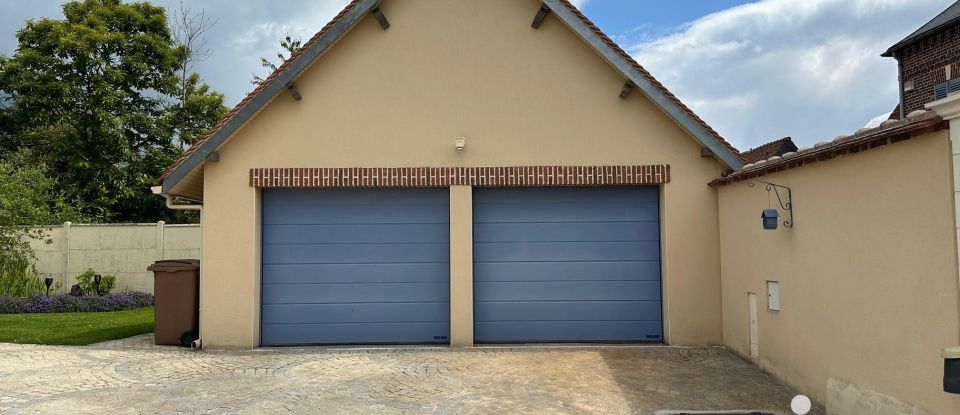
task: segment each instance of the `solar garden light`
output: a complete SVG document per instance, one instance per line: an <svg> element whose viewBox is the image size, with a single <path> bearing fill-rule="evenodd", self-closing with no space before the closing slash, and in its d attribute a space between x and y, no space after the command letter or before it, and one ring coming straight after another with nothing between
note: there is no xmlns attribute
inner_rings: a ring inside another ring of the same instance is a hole
<svg viewBox="0 0 960 415"><path fill-rule="evenodd" d="M102 278L103 277L99 274L95 274L93 277L95 288L96 295L100 296L100 289L99 289Z"/></svg>
<svg viewBox="0 0 960 415"><path fill-rule="evenodd" d="M44 280L44 283L46 287L46 296L49 297L50 289L52 285L54 280L52 276L51 275L47 275Z"/></svg>

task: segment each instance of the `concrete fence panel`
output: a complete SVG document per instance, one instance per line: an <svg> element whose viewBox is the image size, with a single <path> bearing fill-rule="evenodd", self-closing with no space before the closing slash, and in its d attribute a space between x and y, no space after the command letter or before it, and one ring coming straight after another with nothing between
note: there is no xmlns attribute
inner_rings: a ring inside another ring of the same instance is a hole
<svg viewBox="0 0 960 415"><path fill-rule="evenodd" d="M73 224L67 223L46 229L46 239L30 241L37 259L37 269L41 274L53 276L61 285L60 291L69 291L70 286L76 283L74 277L90 268L104 275L115 275L117 279L115 290L131 290L153 292L153 275L145 269L154 261L162 259L200 259L201 236L200 225L168 225L163 222L148 224Z"/></svg>

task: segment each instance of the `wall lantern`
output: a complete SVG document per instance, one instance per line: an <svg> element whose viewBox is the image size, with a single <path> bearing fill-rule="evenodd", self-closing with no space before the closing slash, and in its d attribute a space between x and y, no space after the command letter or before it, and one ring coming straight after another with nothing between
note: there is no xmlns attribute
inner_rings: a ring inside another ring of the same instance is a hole
<svg viewBox="0 0 960 415"><path fill-rule="evenodd" d="M462 136L455 138L455 147L458 152L462 152L465 148L465 144L466 138Z"/></svg>
<svg viewBox="0 0 960 415"><path fill-rule="evenodd" d="M779 215L778 210L774 209L766 209L762 211L761 219L762 217L763 228L766 230L776 230L778 227L779 219Z"/></svg>
<svg viewBox="0 0 960 415"><path fill-rule="evenodd" d="M793 228L794 223L792 197L792 190L787 187L773 183L758 180L748 182L748 187L756 187L756 183L763 183L768 194L769 199L771 194L776 196L780 209L786 211L789 217L783 221L784 228ZM768 230L775 230L778 228L779 212L777 208L768 208L763 211L761 216L762 220L763 229ZM781 197L781 191L785 193Z"/></svg>

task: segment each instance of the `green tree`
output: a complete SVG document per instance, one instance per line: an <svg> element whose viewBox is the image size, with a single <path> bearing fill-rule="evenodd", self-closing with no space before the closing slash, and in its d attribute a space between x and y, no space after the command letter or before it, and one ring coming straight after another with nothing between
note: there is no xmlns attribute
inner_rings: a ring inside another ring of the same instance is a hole
<svg viewBox="0 0 960 415"><path fill-rule="evenodd" d="M223 104L224 100L223 95L217 92L213 92L209 86L203 82L198 74L192 73L184 79L183 98L179 100L168 108L160 122L165 129L165 133L176 138L181 149L194 144L201 138L225 115L228 110Z"/></svg>
<svg viewBox="0 0 960 415"><path fill-rule="evenodd" d="M294 39L289 35L285 37L285 39L281 40L280 45L283 50L277 54L280 64L281 64L291 57L301 48L302 42L300 38ZM261 57L261 66L270 70L270 74L274 72L278 69L278 65L273 63L269 60L267 58ZM259 85L265 81L265 79L256 74L253 74L252 84ZM284 56L284 50L288 54Z"/></svg>
<svg viewBox="0 0 960 415"><path fill-rule="evenodd" d="M119 0L75 0L63 5L64 20L46 18L30 21L17 34L19 45L13 56L0 61L0 88L6 95L8 126L16 137L14 146L35 149L36 162L43 162L56 174L57 186L86 216L99 221L149 222L159 220L176 221L184 217L165 208L162 199L150 193L149 188L166 166L182 154L184 146L215 122L225 111L222 95L213 92L194 74L189 75L185 90L177 74L191 55L187 47L177 42L171 31L165 10L146 2L124 3Z"/></svg>
<svg viewBox="0 0 960 415"><path fill-rule="evenodd" d="M32 164L33 155L28 151L22 151L0 161L0 262L5 262L11 259L32 259L33 255L28 243L29 238L43 239L46 233L42 226L58 224L69 220L76 221L81 219L79 212L56 190L55 181L45 166Z"/></svg>
<svg viewBox="0 0 960 415"><path fill-rule="evenodd" d="M36 165L32 163L33 155L27 151L21 151L0 160L0 295L11 295L24 296L34 293L42 292L44 286L34 267L34 254L29 245L30 239L43 240L47 239L47 229L42 226L58 224L68 220L75 221L80 219L80 215L56 190L55 181L44 165Z"/></svg>
<svg viewBox="0 0 960 415"><path fill-rule="evenodd" d="M8 97L0 94L0 161L20 146L16 142L15 128L12 119L12 114L11 105ZM1 68L5 59L3 55L0 55L0 66Z"/></svg>

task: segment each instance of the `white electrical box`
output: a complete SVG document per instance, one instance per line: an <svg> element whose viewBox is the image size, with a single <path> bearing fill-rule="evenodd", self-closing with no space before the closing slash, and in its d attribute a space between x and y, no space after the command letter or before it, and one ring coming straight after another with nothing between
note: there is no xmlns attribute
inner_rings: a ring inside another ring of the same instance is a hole
<svg viewBox="0 0 960 415"><path fill-rule="evenodd" d="M780 311L780 287L778 281L767 281L767 287L768 309L770 311Z"/></svg>

